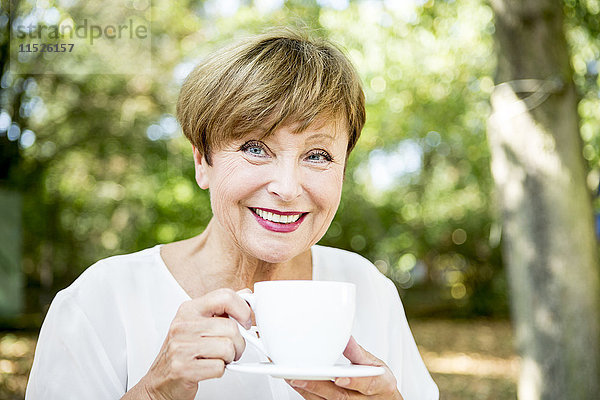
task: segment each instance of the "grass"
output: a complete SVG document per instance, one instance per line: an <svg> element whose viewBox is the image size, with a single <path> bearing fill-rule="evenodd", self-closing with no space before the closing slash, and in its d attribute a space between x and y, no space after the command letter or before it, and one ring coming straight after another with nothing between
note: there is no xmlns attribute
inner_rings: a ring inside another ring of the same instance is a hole
<svg viewBox="0 0 600 400"><path fill-rule="evenodd" d="M514 353L511 326L507 321L468 320L464 321L442 320L411 320L411 327L424 360L440 390L442 400L485 400L489 399L500 400L515 399L519 360ZM23 399L29 371L31 366L36 340L36 334L12 332L0 332L0 399L10 400Z"/></svg>
<svg viewBox="0 0 600 400"><path fill-rule="evenodd" d="M468 400L472 399L483 400L500 400L515 399L519 368L519 360L514 351L512 330L510 322L506 321L467 320L463 321L437 320L417 320L410 323L414 336L424 360L439 388L442 400Z"/></svg>

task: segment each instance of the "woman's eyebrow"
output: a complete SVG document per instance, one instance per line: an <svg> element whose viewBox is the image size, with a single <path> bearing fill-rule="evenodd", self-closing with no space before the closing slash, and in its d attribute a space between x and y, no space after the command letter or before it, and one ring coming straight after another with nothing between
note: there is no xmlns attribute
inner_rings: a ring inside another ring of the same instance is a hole
<svg viewBox="0 0 600 400"><path fill-rule="evenodd" d="M314 140L322 138L329 139L327 140L332 141L336 138L334 136L324 133L316 133L306 138L306 141Z"/></svg>

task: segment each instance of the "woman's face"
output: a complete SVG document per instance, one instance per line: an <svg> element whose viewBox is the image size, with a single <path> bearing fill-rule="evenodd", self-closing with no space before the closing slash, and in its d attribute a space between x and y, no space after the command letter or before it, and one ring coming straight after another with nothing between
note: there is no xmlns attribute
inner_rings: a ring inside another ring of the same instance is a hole
<svg viewBox="0 0 600 400"><path fill-rule="evenodd" d="M287 261L308 249L324 235L334 217L340 201L348 139L343 124L327 123L321 126L310 127L301 133L293 133L293 127L288 126L280 128L267 138L260 138L261 134L249 135L211 153L212 166L195 150L196 178L201 188L210 190L211 206L220 232L225 234L225 240L230 240L245 254L272 263Z"/></svg>

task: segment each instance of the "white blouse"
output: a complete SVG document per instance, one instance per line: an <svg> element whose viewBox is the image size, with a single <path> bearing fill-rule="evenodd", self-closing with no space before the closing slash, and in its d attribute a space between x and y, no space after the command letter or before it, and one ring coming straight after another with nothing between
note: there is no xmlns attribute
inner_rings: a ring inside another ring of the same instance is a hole
<svg viewBox="0 0 600 400"><path fill-rule="evenodd" d="M145 375L158 353L179 306L190 298L167 269L160 255L160 245L136 253L112 257L99 261L89 268L71 285L58 293L52 303L42 326L26 393L26 400L119 399ZM439 392L422 361L408 325L400 299L393 283L378 271L374 265L360 255L343 250L320 246L312 246L313 280L351 281L357 285L356 316L352 334L359 344L388 365L397 379L400 392L405 400L434 400L439 398ZM243 400L303 400L284 380L264 375L250 374L226 370L222 378L200 381L196 400L220 399ZM267 360L252 346L247 346L239 362L258 362Z"/></svg>

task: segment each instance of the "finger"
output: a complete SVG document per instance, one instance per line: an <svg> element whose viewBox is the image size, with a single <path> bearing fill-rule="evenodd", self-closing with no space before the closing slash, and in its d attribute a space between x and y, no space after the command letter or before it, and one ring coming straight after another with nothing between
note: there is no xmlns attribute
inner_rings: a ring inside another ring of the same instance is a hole
<svg viewBox="0 0 600 400"><path fill-rule="evenodd" d="M225 338L232 342L235 350L234 359L238 360L246 348L246 342L240 333L237 322L229 318L215 317L210 318L199 318L194 321L181 321L176 319L172 322L167 335L167 341L170 343L187 343L196 344L202 338L216 337Z"/></svg>
<svg viewBox="0 0 600 400"><path fill-rule="evenodd" d="M353 378L336 378L335 383L339 387L364 394L369 396L386 394L390 394L396 392L396 380L392 373L386 368L386 373L381 376Z"/></svg>
<svg viewBox="0 0 600 400"><path fill-rule="evenodd" d="M196 339L200 336L223 336L232 337L239 331L236 321L229 318L221 317L200 317L192 319L175 319L172 323L170 329L170 333L180 339Z"/></svg>
<svg viewBox="0 0 600 400"><path fill-rule="evenodd" d="M205 379L216 378L220 378L225 371L225 361L221 358L195 358L198 353L197 348L187 343L174 345L170 343L155 361L151 368L157 371L161 378L171 381L186 381L191 383L195 383Z"/></svg>
<svg viewBox="0 0 600 400"><path fill-rule="evenodd" d="M171 341L167 346L167 353L170 360L178 360L184 363L188 363L197 359L220 359L225 363L229 363L233 361L236 355L236 351L232 341L228 338L220 337L204 337L192 342Z"/></svg>
<svg viewBox="0 0 600 400"><path fill-rule="evenodd" d="M350 393L346 389L336 386L332 381L315 381L293 380L288 383L295 389L298 390L302 390L308 393L318 396L317 398L332 399L337 399L339 398L348 399L352 398Z"/></svg>
<svg viewBox="0 0 600 400"><path fill-rule="evenodd" d="M238 295L233 290L224 288L213 291L201 297L183 303L180 307L181 313L188 313L208 317L228 315L234 318L248 329L251 327L251 310L248 304Z"/></svg>
<svg viewBox="0 0 600 400"><path fill-rule="evenodd" d="M324 398L315 394L309 392L300 388L293 387L293 389L297 392L306 400L324 400Z"/></svg>
<svg viewBox="0 0 600 400"><path fill-rule="evenodd" d="M340 387L359 392L366 395L372 395L384 393L393 393L396 389L397 381L393 374L383 361L374 356L359 345L353 337L351 337L343 354L354 364L381 366L387 369L383 375L369 377L341 378L337 378L334 383Z"/></svg>
<svg viewBox="0 0 600 400"><path fill-rule="evenodd" d="M367 351L358 344L352 335L343 353L346 358L354 364L366 365L383 366L385 365L385 363Z"/></svg>
<svg viewBox="0 0 600 400"><path fill-rule="evenodd" d="M196 382L203 380L222 377L225 371L225 363L220 359L199 359L189 367L190 378L194 378Z"/></svg>
<svg viewBox="0 0 600 400"><path fill-rule="evenodd" d="M220 337L205 337L198 340L197 347L197 351L194 358L201 359L219 359L223 360L225 364L228 364L235 360L238 354L234 344L230 338Z"/></svg>
<svg viewBox="0 0 600 400"><path fill-rule="evenodd" d="M158 372L162 379L170 381L182 381L192 383L196 383L202 380L214 378L219 378L224 374L225 366L225 362L221 359L200 359L192 358L191 360L183 362L182 360L172 360L159 366L155 365L151 368L157 368Z"/></svg>
<svg viewBox="0 0 600 400"><path fill-rule="evenodd" d="M187 320L181 321L172 321L168 336L172 340L187 342L195 342L201 337L223 337L231 339L235 347L236 355L241 356L245 348L245 341L239 331L237 322L229 318L219 317L213 317L209 318L204 317L191 321Z"/></svg>
<svg viewBox="0 0 600 400"><path fill-rule="evenodd" d="M212 335L218 337L224 337L231 340L235 349L235 360L239 359L244 351L247 343L240 333L237 322L229 318L218 317L208 318L205 322L207 325L207 332L205 336Z"/></svg>

